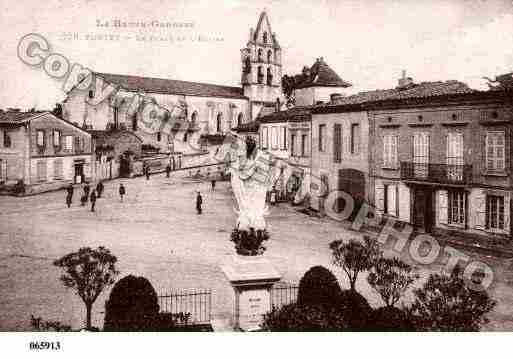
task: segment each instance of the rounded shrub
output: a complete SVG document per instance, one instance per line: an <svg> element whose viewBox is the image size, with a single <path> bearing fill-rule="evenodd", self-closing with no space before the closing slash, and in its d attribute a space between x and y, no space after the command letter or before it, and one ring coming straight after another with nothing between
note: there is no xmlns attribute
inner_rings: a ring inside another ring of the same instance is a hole
<svg viewBox="0 0 513 359"><path fill-rule="evenodd" d="M297 301L298 305L306 305L323 306L331 308L339 308L342 291L337 279L333 273L323 266L314 266L307 271L300 280L299 285Z"/></svg>
<svg viewBox="0 0 513 359"><path fill-rule="evenodd" d="M128 275L117 282L114 286L106 303L105 311L104 331L147 331L154 330L155 323L157 323L159 311L158 296L150 282L145 277L136 277L132 275Z"/></svg>
<svg viewBox="0 0 513 359"><path fill-rule="evenodd" d="M284 306L279 309L274 309L264 317L264 321L262 326L264 330L273 331L341 331L347 329L345 321L340 312L334 308L328 308L324 306L312 305L300 305L296 303L292 303Z"/></svg>
<svg viewBox="0 0 513 359"><path fill-rule="evenodd" d="M341 294L340 303L342 313L351 331L367 331L367 326L371 318L373 310L366 299L359 293L353 290L343 290Z"/></svg>
<svg viewBox="0 0 513 359"><path fill-rule="evenodd" d="M414 331L415 329L409 314L403 310L396 307L388 306L384 306L386 307L381 307L373 311L371 315L367 324L367 329L370 331L392 331L397 332Z"/></svg>

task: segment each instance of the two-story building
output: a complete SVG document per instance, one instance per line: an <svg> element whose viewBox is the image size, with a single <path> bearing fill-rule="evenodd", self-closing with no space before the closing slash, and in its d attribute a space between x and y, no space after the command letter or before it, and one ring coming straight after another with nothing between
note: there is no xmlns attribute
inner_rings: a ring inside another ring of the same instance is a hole
<svg viewBox="0 0 513 359"><path fill-rule="evenodd" d="M91 136L88 132L48 112L32 112L9 111L0 113L0 166L1 170L0 183L6 189L22 181L24 185L26 194L61 188L71 183L79 183L92 180L94 176Z"/></svg>
<svg viewBox="0 0 513 359"><path fill-rule="evenodd" d="M457 93L440 94L436 92L413 99L395 98L373 105L371 113L374 134L373 165L372 174L375 178L375 204L378 210L385 215L395 217L427 232L452 231L507 237L511 237L511 197L512 183L511 169L513 109L513 93L509 91L478 91L464 90Z"/></svg>

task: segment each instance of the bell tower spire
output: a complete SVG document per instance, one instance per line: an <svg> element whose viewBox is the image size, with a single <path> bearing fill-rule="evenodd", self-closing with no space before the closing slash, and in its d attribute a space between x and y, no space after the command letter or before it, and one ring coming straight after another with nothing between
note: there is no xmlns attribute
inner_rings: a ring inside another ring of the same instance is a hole
<svg viewBox="0 0 513 359"><path fill-rule="evenodd" d="M276 34L272 31L270 22L266 11L264 10L260 15L257 25L255 29L250 29L250 37L245 48L241 49L242 73L241 79L244 91L244 95L250 99L252 120L254 120L263 106L274 106L278 99L281 102L283 96L281 88L282 69L281 52L281 48L277 40Z"/></svg>

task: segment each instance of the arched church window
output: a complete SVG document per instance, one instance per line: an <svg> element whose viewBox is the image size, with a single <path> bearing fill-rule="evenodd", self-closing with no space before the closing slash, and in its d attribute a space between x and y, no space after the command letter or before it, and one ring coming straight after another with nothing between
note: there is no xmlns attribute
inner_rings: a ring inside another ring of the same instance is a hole
<svg viewBox="0 0 513 359"><path fill-rule="evenodd" d="M137 120L137 113L134 113L132 116L132 129L133 131L137 131L138 127Z"/></svg>
<svg viewBox="0 0 513 359"><path fill-rule="evenodd" d="M270 49L267 53L267 62L270 63L272 62L272 52Z"/></svg>
<svg viewBox="0 0 513 359"><path fill-rule="evenodd" d="M258 49L257 56L258 62L263 62L263 51L262 49Z"/></svg>
<svg viewBox="0 0 513 359"><path fill-rule="evenodd" d="M263 84L264 76L263 70L261 65L260 67L259 65L258 70L258 76L257 80L259 84Z"/></svg>
<svg viewBox="0 0 513 359"><path fill-rule="evenodd" d="M222 115L220 112L217 116L216 123L216 129L217 133L221 133L222 131Z"/></svg>
<svg viewBox="0 0 513 359"><path fill-rule="evenodd" d="M244 60L243 72L246 73L250 73L251 71L251 60L248 55Z"/></svg>
<svg viewBox="0 0 513 359"><path fill-rule="evenodd" d="M241 126L243 122L243 114L241 113L240 112L237 118L237 127Z"/></svg>
<svg viewBox="0 0 513 359"><path fill-rule="evenodd" d="M267 67L267 83L268 85L272 85L273 76L271 70L270 66L268 69Z"/></svg>
<svg viewBox="0 0 513 359"><path fill-rule="evenodd" d="M157 132L157 141L160 142L162 138L161 137L161 132Z"/></svg>
<svg viewBox="0 0 513 359"><path fill-rule="evenodd" d="M267 32L264 32L263 35L263 42L266 43L267 43L268 39L268 35Z"/></svg>
<svg viewBox="0 0 513 359"><path fill-rule="evenodd" d="M183 138L183 142L187 142L188 138L188 134L186 131Z"/></svg>

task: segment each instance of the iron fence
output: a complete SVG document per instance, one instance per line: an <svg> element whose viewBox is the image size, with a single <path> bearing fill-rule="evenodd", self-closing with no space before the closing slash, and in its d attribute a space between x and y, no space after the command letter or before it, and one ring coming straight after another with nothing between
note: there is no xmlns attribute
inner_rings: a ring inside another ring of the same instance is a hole
<svg viewBox="0 0 513 359"><path fill-rule="evenodd" d="M173 315L177 319L179 324L188 325L209 324L211 320L211 290L187 290L189 291L172 292L174 293L160 295L159 298L160 311L163 313L168 313Z"/></svg>
<svg viewBox="0 0 513 359"><path fill-rule="evenodd" d="M298 285L284 284L278 284L271 289L270 294L270 307L271 311L273 308L278 309L286 305L293 303L297 300L298 289Z"/></svg>

